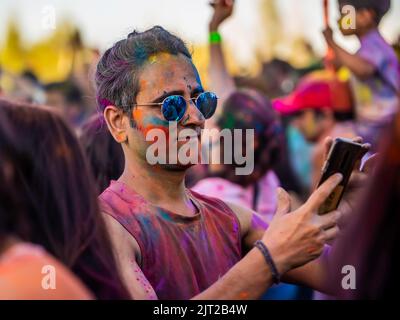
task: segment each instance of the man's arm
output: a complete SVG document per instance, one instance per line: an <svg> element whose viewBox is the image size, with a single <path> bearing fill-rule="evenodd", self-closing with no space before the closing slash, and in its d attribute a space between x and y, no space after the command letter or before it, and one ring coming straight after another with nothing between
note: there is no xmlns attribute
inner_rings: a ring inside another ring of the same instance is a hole
<svg viewBox="0 0 400 320"><path fill-rule="evenodd" d="M137 253L140 253L139 247L136 241L120 223L113 217L105 213L103 215L108 232L112 242L114 255L117 263L122 280L131 296L134 300L152 300L157 299L157 297L154 290L144 275L138 264L136 259Z"/></svg>
<svg viewBox="0 0 400 320"><path fill-rule="evenodd" d="M257 249L253 249L239 262L220 279L210 287L192 299L208 300L223 299L229 300L234 299L258 299L272 283L272 277L270 272L261 253ZM135 252L140 254L140 250L136 241L120 223L108 214L104 214L107 229L110 235L117 263L123 281L132 298L138 300L148 300L157 299L155 292L141 270L137 263ZM280 259L277 262L280 269L286 268L281 265ZM251 270L251 276L249 276L249 270Z"/></svg>
<svg viewBox="0 0 400 320"><path fill-rule="evenodd" d="M302 266L293 269L283 274L281 280L284 282L307 286L315 290L316 290L328 293L325 287L325 274L326 262L322 256ZM240 221L243 247L245 251L250 250L253 246L255 241L260 239L264 236L266 228L268 228L268 224L264 221L260 215L252 210L232 203L227 203L228 205L236 215ZM290 211L290 198L282 188L278 192L278 204L277 215ZM336 236L337 230L332 234L332 238Z"/></svg>
<svg viewBox="0 0 400 320"><path fill-rule="evenodd" d="M322 216L317 215L318 208L340 182L342 177L337 174L325 181L323 185L319 187L302 207L288 214L290 206L287 193L283 191L279 194L278 208L274 218L269 227L262 235L261 240L268 248L278 271L282 275L295 268L303 265L319 256L326 241L335 237L337 232L336 224L339 217L337 212L332 212ZM272 274L261 252L256 248L252 248L245 257L233 266L224 276L203 292L192 299L257 299L270 287L273 282ZM131 235L112 217L106 216L106 222L113 244L121 275L126 286L134 299L150 299L147 290L150 285L137 265L135 256L135 252L140 252ZM254 231L264 230L260 227L252 228L252 223L258 224L257 219L249 220L246 215L232 209L241 221L242 232L245 236L247 242L260 238ZM136 277L135 268L140 272L141 278Z"/></svg>
<svg viewBox="0 0 400 320"><path fill-rule="evenodd" d="M333 36L332 29L328 28L323 33L328 46L332 48L334 52L336 60L342 65L350 69L352 73L356 76L361 79L365 79L373 75L376 71L375 66L360 56L356 54L352 54L348 52L342 48L334 41Z"/></svg>

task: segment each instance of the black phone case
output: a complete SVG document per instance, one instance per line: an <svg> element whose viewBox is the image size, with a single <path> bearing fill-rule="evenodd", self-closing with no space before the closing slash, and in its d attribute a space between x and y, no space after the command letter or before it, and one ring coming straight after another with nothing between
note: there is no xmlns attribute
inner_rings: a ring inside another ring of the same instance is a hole
<svg viewBox="0 0 400 320"><path fill-rule="evenodd" d="M367 151L366 149L362 147L362 144L356 143L350 140L341 138L334 139L334 141L322 170L322 175L318 187L331 176L336 173L341 173L343 176L341 183L335 188L319 209L318 213L323 214L337 209L346 188L352 172L357 161L363 157Z"/></svg>

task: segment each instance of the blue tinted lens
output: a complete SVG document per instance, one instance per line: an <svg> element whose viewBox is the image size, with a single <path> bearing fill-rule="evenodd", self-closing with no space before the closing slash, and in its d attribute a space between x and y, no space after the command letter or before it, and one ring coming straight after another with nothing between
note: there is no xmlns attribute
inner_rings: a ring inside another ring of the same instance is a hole
<svg viewBox="0 0 400 320"><path fill-rule="evenodd" d="M197 108L198 108L206 119L208 119L212 117L215 112L217 105L217 97L214 93L210 92L204 92L199 95L196 101Z"/></svg>
<svg viewBox="0 0 400 320"><path fill-rule="evenodd" d="M181 120L186 110L187 104L185 100L182 96L175 95L173 96L167 97L164 101L162 107L162 111L164 118L168 121L177 121Z"/></svg>

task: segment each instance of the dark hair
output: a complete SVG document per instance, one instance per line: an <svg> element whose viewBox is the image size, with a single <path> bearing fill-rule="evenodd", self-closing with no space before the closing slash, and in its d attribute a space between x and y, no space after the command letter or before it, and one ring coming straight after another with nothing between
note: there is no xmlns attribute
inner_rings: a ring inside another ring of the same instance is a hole
<svg viewBox="0 0 400 320"><path fill-rule="evenodd" d="M8 126L10 134L6 135L0 134L0 154L2 155L0 167L4 166L4 159L13 165L13 179L21 209L16 212L8 207L8 212L2 212L1 222L6 228L0 226L0 231L6 236L11 234L24 241L41 245L51 254L72 270L99 299L113 299L130 298L120 279L105 225L99 210L96 195L86 161L78 141L73 132L59 116L46 108L13 102L0 99L0 126L2 132ZM7 211L7 201L0 203Z"/></svg>
<svg viewBox="0 0 400 320"><path fill-rule="evenodd" d="M167 53L175 55L182 54L191 60L191 55L184 42L158 25L146 31L142 32L135 31L129 34L127 38L119 41L105 52L98 63L95 75L96 91L96 95L98 106L102 110L108 105L114 105L121 108L127 113L133 104L140 89L138 80L140 75L141 68L145 65L147 59L153 55L161 53Z"/></svg>
<svg viewBox="0 0 400 320"><path fill-rule="evenodd" d="M277 115L273 109L270 100L265 96L255 90L247 89L240 89L231 94L224 103L223 107L223 111L217 121L218 128L231 130L238 129L254 129L255 139L258 145L254 149L254 157L255 169L252 175L246 176L235 176L230 178L243 185L247 185L254 182L253 175L256 180L262 176L269 170L273 168L279 160L281 155L281 149L283 138L283 133L281 125Z"/></svg>
<svg viewBox="0 0 400 320"><path fill-rule="evenodd" d="M329 284L338 297L352 299L373 299L392 298L400 283L398 272L400 266L399 262L400 246L400 204L399 200L400 194L400 112L386 134L382 136L381 142L382 152L378 167L375 171L368 184L367 190L360 200L356 212L352 212L352 218L342 236L338 239L333 248L329 273ZM344 290L340 285L344 276L341 271L344 265L350 265L354 267L356 272L356 288L351 290Z"/></svg>
<svg viewBox="0 0 400 320"><path fill-rule="evenodd" d="M375 13L375 20L377 24L379 24L384 15L389 11L391 4L391 0L338 0L339 4L339 6L349 5L353 6L356 10L361 9L370 9L374 11Z"/></svg>
<svg viewBox="0 0 400 320"><path fill-rule="evenodd" d="M109 186L111 180L117 180L121 175L124 168L124 155L120 144L116 142L109 131L102 115L100 114L96 114L83 124L80 141L89 161L90 166L98 188L99 194Z"/></svg>

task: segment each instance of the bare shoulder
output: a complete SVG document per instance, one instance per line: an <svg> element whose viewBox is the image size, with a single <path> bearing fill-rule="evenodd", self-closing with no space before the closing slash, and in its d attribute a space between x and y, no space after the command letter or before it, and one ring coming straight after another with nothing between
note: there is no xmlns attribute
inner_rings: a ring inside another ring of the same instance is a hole
<svg viewBox="0 0 400 320"><path fill-rule="evenodd" d="M103 219L105 222L112 244L113 244L114 254L121 257L121 255L125 256L129 255L130 257L130 253L134 253L134 257L136 261L140 261L141 257L140 247L135 239L115 218L108 214L104 212L102 212Z"/></svg>
<svg viewBox="0 0 400 320"><path fill-rule="evenodd" d="M142 300L157 299L157 295L146 277L140 267L141 257L140 247L135 239L117 220L108 214L103 212L103 216L113 245L114 254L116 258L120 273L123 279L125 285L131 295L134 299Z"/></svg>
<svg viewBox="0 0 400 320"><path fill-rule="evenodd" d="M246 251L252 248L255 241L261 239L265 231L268 227L268 223L256 212L248 208L238 205L234 203L226 202L226 203L236 215L241 225L241 234L243 247Z"/></svg>
<svg viewBox="0 0 400 320"><path fill-rule="evenodd" d="M249 231L251 227L251 222L253 218L253 215L257 213L250 209L229 201L225 201L225 204L231 209L238 219L240 224L242 237L246 235Z"/></svg>
<svg viewBox="0 0 400 320"><path fill-rule="evenodd" d="M0 286L3 290L0 290L0 300L5 299L17 299L15 300L26 299L44 300L53 299L93 299L93 296L80 280L69 270L57 260L45 252L39 252L36 250L31 250L20 253L8 257L8 259L0 264Z"/></svg>

